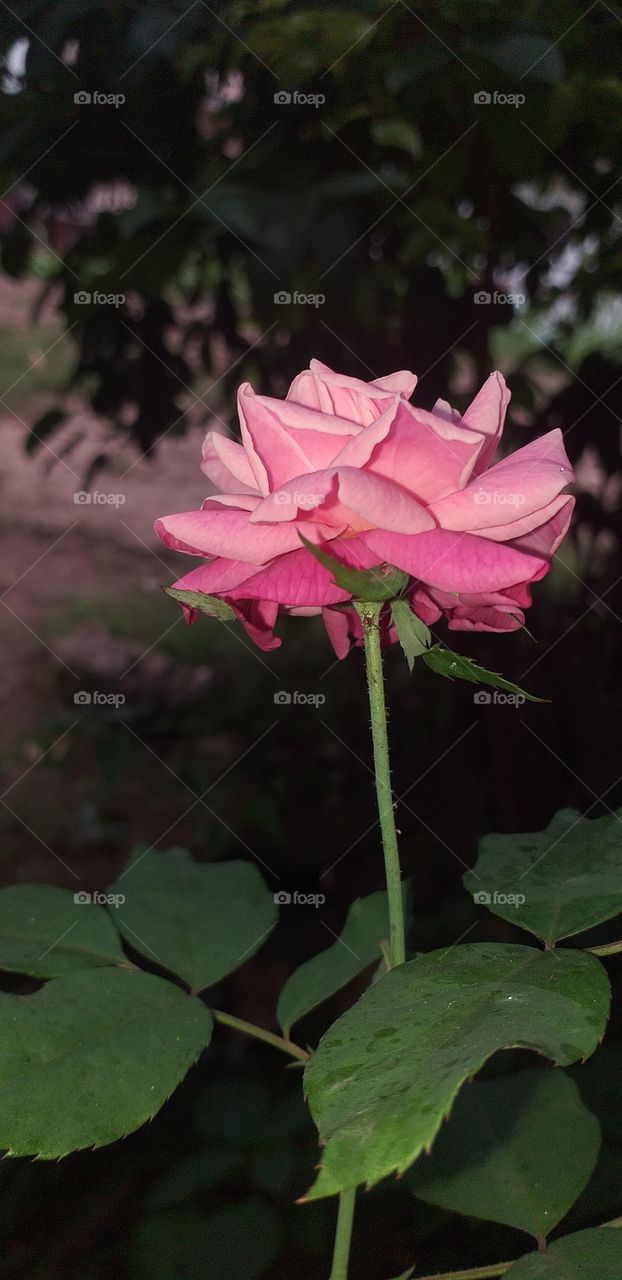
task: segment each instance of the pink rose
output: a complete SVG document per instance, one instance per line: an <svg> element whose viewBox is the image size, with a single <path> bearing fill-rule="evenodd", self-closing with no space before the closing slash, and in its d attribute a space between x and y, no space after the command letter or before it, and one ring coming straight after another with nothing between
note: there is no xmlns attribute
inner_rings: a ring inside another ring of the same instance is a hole
<svg viewBox="0 0 622 1280"><path fill-rule="evenodd" d="M502 433L509 392L499 371L492 374L462 416L442 400L429 412L408 403L417 378L406 370L368 383L336 374L316 360L293 381L285 401L255 394L248 383L239 387L238 400L242 444L210 431L203 446L203 470L219 492L206 499L201 510L166 516L156 522L156 530L167 546L207 560L175 583L176 588L221 597L230 605L257 646L269 651L281 643L272 631L280 608L291 614L321 614L338 657L361 635L355 610L341 607L352 598L301 543L300 534L346 565L366 569L389 563L410 575L407 596L414 612L429 625L444 615L451 629L510 631L522 626L532 583L543 577L570 521L574 499L565 492L573 476L559 429L552 431L490 466ZM386 624L386 641L396 638Z"/></svg>

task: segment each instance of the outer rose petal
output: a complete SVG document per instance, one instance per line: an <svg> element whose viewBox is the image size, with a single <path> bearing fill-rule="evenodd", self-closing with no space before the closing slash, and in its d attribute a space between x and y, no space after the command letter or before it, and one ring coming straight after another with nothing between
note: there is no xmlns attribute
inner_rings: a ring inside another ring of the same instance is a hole
<svg viewBox="0 0 622 1280"><path fill-rule="evenodd" d="M379 558L400 568L427 585L451 592L488 592L511 586L519 582L536 580L547 571L548 561L501 543L497 543L471 534L461 534L439 529L415 535L405 535L373 530L362 535L368 547L378 554Z"/></svg>
<svg viewBox="0 0 622 1280"><path fill-rule="evenodd" d="M481 607L468 610L455 610L448 618L448 626L450 630L477 631L485 631L499 633L517 631L524 623L524 614L520 609L513 613L490 607Z"/></svg>
<svg viewBox="0 0 622 1280"><path fill-rule="evenodd" d="M417 382L417 376L406 370L366 383L361 380L337 374L319 361L311 360L309 370L305 370L294 379L287 394L287 399L319 410L326 414L333 414L364 426L375 420L388 406L391 398L397 395L407 399L411 396Z"/></svg>
<svg viewBox="0 0 622 1280"><path fill-rule="evenodd" d="M166 516L156 521L155 530L168 547L193 555L223 557L245 561L260 566L273 558L300 546L300 537L294 524L250 524L248 512L227 508L211 508ZM317 541L320 536L327 536L317 524L311 526L307 535L310 540Z"/></svg>
<svg viewBox="0 0 622 1280"><path fill-rule="evenodd" d="M513 545L521 549L539 556L552 556L555 552L566 534L571 520L575 502L575 497L568 496L561 507L546 522L527 534L513 539Z"/></svg>
<svg viewBox="0 0 622 1280"><path fill-rule="evenodd" d="M255 600L242 602L238 604L231 600L230 604L250 639L263 651L271 651L281 646L281 639L275 636L272 629L276 620L278 612L278 605L268 601Z"/></svg>
<svg viewBox="0 0 622 1280"><path fill-rule="evenodd" d="M173 584L175 589L201 592L206 595L225 595L229 589L233 589L258 572L258 566L244 561L218 558L196 567Z"/></svg>
<svg viewBox="0 0 622 1280"><path fill-rule="evenodd" d="M227 593L227 600L258 599L275 601L284 606L291 608L326 606L349 601L351 597L348 592L337 586L330 572L303 547L297 550L281 556L232 591ZM358 537L326 543L322 548L345 564L362 569L370 568L381 563L381 559L366 547L365 543Z"/></svg>
<svg viewBox="0 0 622 1280"><path fill-rule="evenodd" d="M201 468L216 488L228 493L251 493L257 495L258 491L253 473L242 445L216 431L208 431L203 444Z"/></svg>
<svg viewBox="0 0 622 1280"><path fill-rule="evenodd" d="M378 527L395 531L412 533L433 528L436 522L423 506L401 486L371 472L348 466L341 466L301 476L282 485L278 491L264 499L251 514L251 521L289 522L300 519L299 512L304 511L309 521L320 520L349 526L355 530Z"/></svg>
<svg viewBox="0 0 622 1280"><path fill-rule="evenodd" d="M493 457L502 434L507 407L511 395L501 372L495 371L489 377L466 410L462 419L463 425L479 432L485 437L485 443L478 460L476 471L480 473L486 469Z"/></svg>
<svg viewBox="0 0 622 1280"><path fill-rule="evenodd" d="M561 490L573 480L573 472L565 451L561 432L556 429L518 450L479 476L460 492L453 493L431 504L431 510L443 528L464 531L483 532L487 537L502 540L518 536L547 521L565 502L559 498Z"/></svg>
<svg viewBox="0 0 622 1280"><path fill-rule="evenodd" d="M353 465L394 481L424 503L429 503L462 488L471 475L483 443L481 436L454 423L398 401L395 408L383 415L347 444L335 460L335 465Z"/></svg>

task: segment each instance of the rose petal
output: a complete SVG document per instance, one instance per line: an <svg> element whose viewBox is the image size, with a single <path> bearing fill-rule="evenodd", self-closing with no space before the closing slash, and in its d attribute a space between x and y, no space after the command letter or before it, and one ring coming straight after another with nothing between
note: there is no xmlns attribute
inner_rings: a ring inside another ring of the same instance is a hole
<svg viewBox="0 0 622 1280"><path fill-rule="evenodd" d="M257 494L257 485L245 451L242 445L213 430L208 432L203 443L201 468L218 490L230 493L250 493Z"/></svg>
<svg viewBox="0 0 622 1280"><path fill-rule="evenodd" d="M407 535L374 530L361 535L367 546L384 560L407 572L428 585L452 592L476 592L496 590L526 581L533 581L547 571L547 561L502 543L493 542L469 533L460 534L439 528L416 535Z"/></svg>
<svg viewBox="0 0 622 1280"><path fill-rule="evenodd" d="M365 468L368 473L382 476L397 483L424 504L462 488L471 475L483 443L481 436L454 423L398 401L395 406L346 445L335 461L335 465L351 465ZM382 520L382 527L390 527Z"/></svg>
<svg viewBox="0 0 622 1280"><path fill-rule="evenodd" d="M168 547L188 554L241 560L260 566L273 558L300 546L300 538L295 525L269 524L250 524L249 512L225 508L193 511L166 516L156 521L155 530ZM316 524L308 535L315 540L320 536Z"/></svg>
<svg viewBox="0 0 622 1280"><path fill-rule="evenodd" d="M495 370L489 377L466 410L462 419L462 424L482 434L485 438L485 444L479 456L476 469L477 473L483 472L488 466L495 452L503 430L505 415L511 394L501 373Z"/></svg>
<svg viewBox="0 0 622 1280"><path fill-rule="evenodd" d="M389 399L397 395L408 399L416 387L417 377L408 371L401 371L366 383L359 379L337 374L318 360L311 360L309 370L305 370L294 379L287 394L287 399L319 410L326 414L333 414L364 426L375 420L388 406Z"/></svg>
<svg viewBox="0 0 622 1280"><path fill-rule="evenodd" d="M431 504L432 511L443 528L464 531L483 532L487 537L502 540L518 536L545 522L556 513L565 500L559 494L573 479L573 472L565 451L561 432L556 429L518 450L479 476L460 492L455 492Z"/></svg>
<svg viewBox="0 0 622 1280"><path fill-rule="evenodd" d="M395 531L412 533L433 528L436 523L426 509L401 486L371 472L345 466L309 474L288 482L262 501L250 515L251 521L289 522L299 519L302 511L310 521L319 519L348 525L355 530L378 527Z"/></svg>

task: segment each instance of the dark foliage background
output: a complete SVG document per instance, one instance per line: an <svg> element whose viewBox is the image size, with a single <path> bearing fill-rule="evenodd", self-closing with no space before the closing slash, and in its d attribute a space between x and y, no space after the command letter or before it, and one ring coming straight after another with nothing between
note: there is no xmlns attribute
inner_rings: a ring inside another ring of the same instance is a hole
<svg viewBox="0 0 622 1280"><path fill-rule="evenodd" d="M282 650L262 660L214 623L183 630L157 588L174 573L173 558L146 543L130 506L121 514L135 540L129 550L115 542L121 515L111 508L107 536L77 524L54 557L64 573L36 569L52 538L27 501L40 476L70 467L83 488L119 473L118 453L162 492L172 439L189 435L198 464L200 433L215 417L235 430L233 391L243 378L274 395L313 357L365 379L405 366L420 373L417 400L428 408L440 394L462 407L493 366L503 368L513 392L508 435L514 447L559 424L579 476L577 521L530 613L530 635L458 637L460 648L551 701L521 709L474 706L472 692L406 669L394 652L387 659L396 787L406 871L413 877L413 947L520 936L499 920L478 918L460 880L486 830L539 829L562 804L600 815L622 803L619 741L622 584L620 533L622 83L619 76L621 5L465 0L240 3L23 0L17 9L0 4L0 44L5 59L0 150L2 289L26 291L33 333L46 316L60 344L41 383L16 401L9 386L0 403L30 456L24 511L7 510L3 589L15 592L0 618L19 676L2 690L8 797L2 808L3 879L69 881L59 859L97 888L111 880L134 844L184 844L201 857L245 856L241 841L269 865L279 888L327 892L323 913L287 914L267 947L216 993L215 1003L269 1026L285 975L338 931L351 899L382 884L360 653L337 665L315 624L289 623ZM6 1164L0 1189L1 1274L39 1280L231 1275L213 1254L214 1214L232 1208L242 1213L234 1232L251 1258L257 1238L282 1225L263 1275L312 1277L327 1272L333 1208L291 1208L311 1179L316 1140L301 1111L271 1140L257 1119L296 1083L263 1051L221 1031L208 1055L153 1125L108 1150L77 1155L57 1166ZM525 1244L516 1233L436 1212L411 1198L406 1185L386 1184L366 1197L353 1264L354 1280L393 1276L416 1259L421 1272L515 1256ZM621 1134L607 1119L606 1157L573 1220L585 1226L620 1211ZM196 1191L179 1161L218 1142L239 1149L239 1114L254 1117L251 1150L221 1183ZM620 1084L616 1014L600 1074L585 1067L586 1098L606 1118ZM123 711L75 716L75 681L115 691L127 673ZM2 377L19 385L33 361L18 343L8 303L3 310ZM323 710L274 706L277 689L324 692ZM301 1029L311 1044L356 991L349 991ZM177 470L169 510L188 506ZM84 95L117 95L116 105L80 101ZM17 714L34 690L37 716ZM237 1076L236 1094L209 1093ZM124 299L98 306L95 294Z"/></svg>

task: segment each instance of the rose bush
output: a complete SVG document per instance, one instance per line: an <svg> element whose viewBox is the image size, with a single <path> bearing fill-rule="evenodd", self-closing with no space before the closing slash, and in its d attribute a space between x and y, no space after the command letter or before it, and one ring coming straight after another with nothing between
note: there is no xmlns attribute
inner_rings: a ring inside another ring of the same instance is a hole
<svg viewBox="0 0 622 1280"><path fill-rule="evenodd" d="M442 399L429 412L408 403L418 379L406 370L367 383L335 373L317 361L295 378L284 401L256 394L247 383L238 392L241 444L210 430L204 443L202 469L218 491L206 498L201 509L162 517L154 527L168 547L208 560L175 583L176 588L224 598L256 644L267 651L281 644L273 629L280 609L299 615L321 614L338 657L347 654L351 639L360 640L360 624L348 593L301 542L301 535L345 565L365 570L390 563L410 576L406 596L413 611L428 625L444 615L451 629L507 632L522 626L532 583L543 577L570 521L574 499L565 491L573 476L560 431L556 429L491 465L500 440L510 394L501 373L493 372L462 416ZM396 638L387 620L383 639Z"/></svg>

